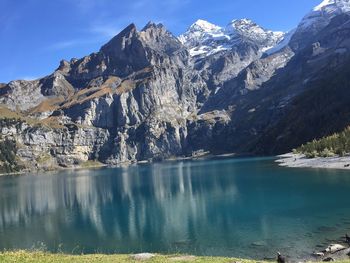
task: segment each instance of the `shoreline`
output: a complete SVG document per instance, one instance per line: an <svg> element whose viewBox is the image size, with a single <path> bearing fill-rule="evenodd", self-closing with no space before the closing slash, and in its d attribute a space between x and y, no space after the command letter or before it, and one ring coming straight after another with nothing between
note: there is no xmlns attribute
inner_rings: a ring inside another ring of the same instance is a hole
<svg viewBox="0 0 350 263"><path fill-rule="evenodd" d="M340 157L326 157L328 158L321 157L311 158L307 158L302 154L286 153L275 157L278 158L274 161L281 167L298 168L310 168L344 170L350 170L350 156ZM143 160L135 162L125 162L114 165L99 163L98 164L85 166L83 165L71 167L57 167L57 169L49 170L40 169L30 170L25 170L17 172L5 173L0 173L0 177L5 176L18 176L27 174L31 173L50 172L58 172L68 170L72 171L77 170L108 168L121 167L123 166L149 164L154 163L157 161L147 160ZM218 158L235 158L239 157L252 156L245 154L230 153L224 154L212 154L209 152L204 152L204 153L186 157L184 156L177 157L164 159L162 162L184 161L191 160L213 159Z"/></svg>
<svg viewBox="0 0 350 263"><path fill-rule="evenodd" d="M49 172L59 172L67 170L71 171L78 170L92 169L107 168L126 167L125 166L137 165L157 163L157 161L149 160L141 160L134 162L122 162L114 165L101 163L99 161L98 164L86 166L82 165L79 165L71 167L58 167L55 169L49 170L41 169L25 170L17 172L5 173L0 173L0 177L5 176L9 176L18 175L18 176L32 173ZM187 161L190 160L197 160L217 158L230 158L244 156L246 155L240 155L235 153L219 154L212 154L209 152L204 152L195 155L186 157L187 156L182 156L170 158L165 159L159 162Z"/></svg>
<svg viewBox="0 0 350 263"><path fill-rule="evenodd" d="M340 157L325 157L307 158L302 154L287 153L282 155L277 156L276 162L280 166L284 167L297 168L308 168L329 169L350 170L350 156Z"/></svg>
<svg viewBox="0 0 350 263"><path fill-rule="evenodd" d="M248 259L224 257L196 256L179 254L165 255L154 253L126 254L113 254L109 255L105 254L91 254L73 255L61 253L53 253L42 251L18 250L16 251L0 251L0 262L10 262L51 263L55 262L59 263L82 262L80 263L92 262L90 263L99 262L105 263L120 262L118 263L146 262L152 263L181 262L216 263L230 263L234 262L247 263L257 263L255 262L267 263L268 261L263 260L263 261Z"/></svg>
<svg viewBox="0 0 350 263"><path fill-rule="evenodd" d="M19 176L27 174L39 173L44 172L42 173L57 172L61 172L67 170L67 171L82 170L86 170L94 169L105 168L110 167L106 164L101 163L97 165L88 166L84 166L66 167L58 167L57 169L47 170L43 169L29 170L25 170L17 172L5 173L0 173L0 177L5 176L15 176L15 175Z"/></svg>

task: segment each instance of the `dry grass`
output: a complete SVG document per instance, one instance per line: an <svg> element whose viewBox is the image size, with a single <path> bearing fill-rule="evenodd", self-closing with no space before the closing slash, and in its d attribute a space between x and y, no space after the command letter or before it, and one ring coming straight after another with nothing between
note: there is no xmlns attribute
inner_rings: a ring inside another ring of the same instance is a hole
<svg viewBox="0 0 350 263"><path fill-rule="evenodd" d="M84 162L80 164L80 167L83 168L97 168L105 166L104 164L98 161L93 160L89 160L89 161Z"/></svg>
<svg viewBox="0 0 350 263"><path fill-rule="evenodd" d="M122 82L120 86L116 89L116 94L120 95L124 93L126 93L134 89L136 86L135 82L131 80L126 80Z"/></svg>
<svg viewBox="0 0 350 263"><path fill-rule="evenodd" d="M4 106L2 105L0 105L0 117L3 118L10 118L21 119L23 117L20 113L12 111Z"/></svg>
<svg viewBox="0 0 350 263"><path fill-rule="evenodd" d="M29 113L40 113L44 112L57 110L59 108L59 104L63 103L65 99L64 97L60 96L61 97L51 98L50 98L42 102L37 106L35 108L31 109Z"/></svg>
<svg viewBox="0 0 350 263"><path fill-rule="evenodd" d="M13 111L5 107L0 105L0 118L3 118L14 119L28 123L30 125L36 125L45 126L51 128L55 128L57 129L64 128L64 126L60 125L57 117L52 117L46 118L42 120L31 118L18 111Z"/></svg>

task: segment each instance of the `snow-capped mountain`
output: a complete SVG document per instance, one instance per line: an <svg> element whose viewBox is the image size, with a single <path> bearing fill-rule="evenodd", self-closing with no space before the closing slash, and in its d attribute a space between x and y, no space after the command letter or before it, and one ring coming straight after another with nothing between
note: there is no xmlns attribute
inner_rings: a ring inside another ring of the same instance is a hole
<svg viewBox="0 0 350 263"><path fill-rule="evenodd" d="M303 47L308 44L308 40L310 39L329 24L333 18L341 14L350 13L350 0L325 0L315 7L307 14L306 14L297 27L294 34L291 39L290 46L295 50Z"/></svg>
<svg viewBox="0 0 350 263"><path fill-rule="evenodd" d="M285 33L266 30L249 19L233 20L224 28L199 19L178 39L162 25L150 23L140 31L132 23L96 52L82 58L63 61L51 75L32 81L13 81L7 84L0 84L0 105L16 112L16 116L23 116L19 122L3 129L3 135L18 143L17 158L30 169L51 169L57 167L73 167L77 164L92 160L110 164L116 164L149 160L160 160L175 156L194 155L199 151L218 153L234 152L272 154L286 152L314 138L321 137L342 129L350 125L349 90L345 83L350 83L350 0L326 0L309 12L295 30ZM45 164L38 161L43 154L48 160ZM25 122L26 119L38 119L34 124ZM28 136L28 130L33 130L33 136Z"/></svg>
<svg viewBox="0 0 350 263"><path fill-rule="evenodd" d="M225 34L224 29L218 26L203 20L198 20L193 24L191 25L187 32L179 37L180 41L190 49L191 56L204 55L210 55L219 52L219 51L229 49L229 47L227 44L230 40L229 36Z"/></svg>
<svg viewBox="0 0 350 263"><path fill-rule="evenodd" d="M298 27L301 29L318 28L326 26L334 16L344 13L350 12L350 0L325 0L317 6L303 18L301 22Z"/></svg>
<svg viewBox="0 0 350 263"><path fill-rule="evenodd" d="M229 50L245 42L255 43L261 51L265 51L273 47L283 40L285 34L282 32L276 32L269 30L267 30L258 25L251 20L247 19L232 20L226 27L221 27L200 19L192 25L184 34L179 37L180 41L190 49L191 56L208 56L222 51Z"/></svg>

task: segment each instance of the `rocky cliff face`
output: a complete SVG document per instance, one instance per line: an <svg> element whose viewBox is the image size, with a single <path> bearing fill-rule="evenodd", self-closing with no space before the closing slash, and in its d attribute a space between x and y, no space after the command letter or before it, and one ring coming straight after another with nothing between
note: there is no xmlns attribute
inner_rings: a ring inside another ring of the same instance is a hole
<svg viewBox="0 0 350 263"><path fill-rule="evenodd" d="M109 134L107 130L91 127L82 127L72 124L68 124L53 128L48 125L38 124L40 123L33 124L21 119L14 119L3 119L1 122L0 132L2 141L12 141L16 142L17 147L16 151L17 165L30 170L42 169L49 170L55 169L59 167L73 167L81 165L85 163L89 160L97 160L102 153L108 142Z"/></svg>
<svg viewBox="0 0 350 263"><path fill-rule="evenodd" d="M293 112L297 112L296 104L310 111L314 110L313 106L298 102L302 96L316 89L315 85L326 77L331 78L347 66L350 46L348 1L323 2L306 16L297 28L287 34L267 30L246 19L232 21L225 29L204 21L198 21L183 35L178 38L172 35L163 25L150 23L139 32L132 23L97 52L83 58L62 61L54 74L34 81L16 81L0 85L1 118L10 120L11 125L2 125L0 140L16 141L18 162L31 169L75 166L90 160L111 164L149 160L160 160L171 157L190 155L200 150L216 153L235 152L256 152L269 154L291 149L304 140L291 140L295 131L290 122ZM348 125L345 120L329 131ZM299 127L307 117L300 115L298 119ZM317 136L327 132L322 133L312 132L305 137L306 142L311 134ZM305 128L311 124L304 122Z"/></svg>

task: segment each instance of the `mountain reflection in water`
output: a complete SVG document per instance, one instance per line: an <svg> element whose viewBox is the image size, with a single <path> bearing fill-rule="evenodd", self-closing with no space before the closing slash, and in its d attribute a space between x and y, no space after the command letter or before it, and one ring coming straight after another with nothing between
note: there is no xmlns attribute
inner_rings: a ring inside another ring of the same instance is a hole
<svg viewBox="0 0 350 263"><path fill-rule="evenodd" d="M144 251L170 253L177 252L184 253L252 257L272 257L277 249L291 254L295 253L304 254L313 250L319 240L327 237L323 230L317 232L317 228L332 226L337 222L346 224L350 219L347 209L349 202L344 198L350 185L350 177L341 171L297 170L277 167L270 159L256 159L236 159L170 162L110 169L70 171L48 174L0 178L0 247L9 249L16 248L30 248L41 242L51 251L55 251L59 248L66 252L85 252L128 253ZM333 215L329 215L323 207L329 205L333 208ZM328 193L333 193L337 197L323 194L325 185ZM339 232L344 231L343 227L338 227ZM337 231L328 234L336 235Z"/></svg>

